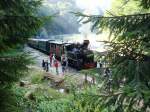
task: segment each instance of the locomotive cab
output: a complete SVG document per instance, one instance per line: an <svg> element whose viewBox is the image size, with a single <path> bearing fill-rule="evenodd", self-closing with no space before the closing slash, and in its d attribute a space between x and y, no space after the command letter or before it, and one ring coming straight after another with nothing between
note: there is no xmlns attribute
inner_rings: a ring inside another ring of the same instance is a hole
<svg viewBox="0 0 150 112"><path fill-rule="evenodd" d="M84 66L82 67L87 68L91 68L95 67L94 57L94 53L90 50L85 50L84 53L83 57L84 56L83 58Z"/></svg>

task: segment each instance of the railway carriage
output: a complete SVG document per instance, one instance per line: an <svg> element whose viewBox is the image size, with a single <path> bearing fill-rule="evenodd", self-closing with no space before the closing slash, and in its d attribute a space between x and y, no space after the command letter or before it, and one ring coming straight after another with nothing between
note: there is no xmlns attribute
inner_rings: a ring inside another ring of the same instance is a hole
<svg viewBox="0 0 150 112"><path fill-rule="evenodd" d="M38 49L38 43L39 39L29 39L28 44L29 46L33 48Z"/></svg>
<svg viewBox="0 0 150 112"><path fill-rule="evenodd" d="M38 49L47 54L49 53L50 49L48 46L49 46L49 40L44 39L40 39L38 42Z"/></svg>
<svg viewBox="0 0 150 112"><path fill-rule="evenodd" d="M61 59L61 55L64 54L65 50L64 52L64 43L61 41L51 41L50 43L49 41L50 52L55 54L57 59L61 60L59 59Z"/></svg>

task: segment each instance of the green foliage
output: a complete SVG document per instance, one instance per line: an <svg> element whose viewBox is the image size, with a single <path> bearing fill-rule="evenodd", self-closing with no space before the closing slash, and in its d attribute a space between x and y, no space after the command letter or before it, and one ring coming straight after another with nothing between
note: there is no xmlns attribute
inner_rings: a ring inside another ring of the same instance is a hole
<svg viewBox="0 0 150 112"><path fill-rule="evenodd" d="M37 9L41 2L41 0L25 0L27 1L21 0L17 1L11 0L9 1L1 1L0 4L1 17L0 21L1 23L0 30L1 28L0 35L0 46L1 50L0 52L5 51L9 48L11 48L18 44L23 44L29 37L33 35L33 33L36 33L36 31L39 27L42 21L41 22L41 18L37 17L36 14Z"/></svg>
<svg viewBox="0 0 150 112"><path fill-rule="evenodd" d="M144 13L149 12L147 10L142 8L143 7L139 7L140 4L138 0L125 0L127 1L119 0L115 1L117 0L113 0L112 3L113 4L111 10L112 11L107 14L107 13L104 15L109 15L110 14L115 16L116 15L120 15L133 14L141 12L146 12Z"/></svg>
<svg viewBox="0 0 150 112"><path fill-rule="evenodd" d="M86 74L89 76L100 77L98 76L103 74L99 74L99 71L95 68L92 69L84 70L80 71L81 73Z"/></svg>
<svg viewBox="0 0 150 112"><path fill-rule="evenodd" d="M25 95L28 90L24 88L19 87L16 85L15 84L12 88L12 92L14 93L14 96L12 96L16 98L16 100L13 105L16 104L17 104L17 108L19 107L19 111L18 109L15 109L15 111L22 112L23 112L27 109L29 104L30 104L26 98L25 99Z"/></svg>
<svg viewBox="0 0 150 112"><path fill-rule="evenodd" d="M0 32L0 75L2 83L7 82L16 81L19 77L19 76L23 74L24 73L22 72L27 70L27 66L25 65L30 62L28 56L27 58L27 54L23 53L23 50L19 47L17 46L20 46L25 43L29 37L31 37L36 31L40 26L40 25L42 22L41 18L37 17L35 13L37 11L38 7L40 4L40 0L25 0L27 1L21 0L17 1L11 0L9 1L0 1L0 6L1 16L0 23L1 21Z"/></svg>
<svg viewBox="0 0 150 112"><path fill-rule="evenodd" d="M28 90L26 90L22 88L18 87L16 85L14 86L10 89L11 88L0 88L0 96L1 94L0 102L0 106L1 112L3 109L3 112L24 112L27 107L28 103L26 99L25 100L24 96L27 91Z"/></svg>
<svg viewBox="0 0 150 112"><path fill-rule="evenodd" d="M32 71L33 74L31 76L31 83L36 84L37 84L41 83L44 77L44 76L45 75L40 72L36 73L38 72L33 73Z"/></svg>
<svg viewBox="0 0 150 112"><path fill-rule="evenodd" d="M34 95L37 102L45 101L49 101L54 100L65 97L65 94L61 93L56 90L51 88L45 87L38 85L40 87L38 87L34 90L33 95Z"/></svg>
<svg viewBox="0 0 150 112"><path fill-rule="evenodd" d="M11 55L10 53L11 56L5 56L5 59L3 56L0 60L0 80L1 84L10 83L15 82L13 81L18 81L18 79L26 73L27 73L27 68L28 70L27 64L31 62L30 60L31 58L26 56L29 56L25 53L22 53L18 52Z"/></svg>
<svg viewBox="0 0 150 112"><path fill-rule="evenodd" d="M14 85L11 90L12 96L9 96L9 94L3 91L5 93L1 93L0 91L0 95L4 95L3 96L5 99L3 102L1 99L0 101L2 101L1 104L4 108L4 111L9 112L23 112L27 111L42 112L51 112L52 109L52 112L65 112L67 105L68 107L70 97L66 97L66 95L62 93L59 93L58 91L51 88L46 87L41 85L33 85L30 87L19 87L18 85ZM34 96L32 98L34 99L30 99L30 95ZM8 96L8 99L7 99L4 97Z"/></svg>
<svg viewBox="0 0 150 112"><path fill-rule="evenodd" d="M70 76L72 74L66 74L65 77L65 87L69 89L76 88L79 86L79 81L78 77Z"/></svg>
<svg viewBox="0 0 150 112"><path fill-rule="evenodd" d="M78 13L77 15L83 16L88 18L88 21L83 22L85 23L91 21L93 22L93 29L99 32L106 30L110 30L110 36L114 35L111 41L106 41L106 44L109 46L108 51L109 51L107 56L105 58L111 62L111 66L110 67L112 70L112 79L111 85L109 90L104 88L101 85L100 89L100 93L103 94L98 96L94 95L93 94L93 98L101 99L99 100L95 99L91 101L99 102L99 106L101 111L102 111L107 108L111 112L147 112L149 111L150 97L146 95L150 93L150 69L149 71L150 63L150 57L149 52L150 46L150 33L148 30L150 27L149 20L150 22L150 15L149 11L150 1L148 0L139 0L141 1L133 0L132 3L136 1L135 4L141 5L143 10L139 11L134 11L128 12L128 15L115 15L111 14L111 16L89 16ZM104 79L104 86L106 86L109 79L105 78L107 79ZM125 6L129 3L125 3L124 5L124 9L128 9L129 8ZM91 103L95 106L97 104Z"/></svg>
<svg viewBox="0 0 150 112"><path fill-rule="evenodd" d="M66 112L109 112L104 110L107 110L107 108L102 111L101 107L100 106L101 102L100 104L101 99L100 101L100 96L96 94L98 93L94 92L95 90L95 88L90 88L82 92L74 93L74 98L69 100L71 101L70 102L68 108L67 107Z"/></svg>
<svg viewBox="0 0 150 112"><path fill-rule="evenodd" d="M149 9L150 7L150 1L148 0L140 0L140 6L146 9ZM134 0L136 1L138 0Z"/></svg>
<svg viewBox="0 0 150 112"><path fill-rule="evenodd" d="M0 98L1 101L0 106L0 110L3 110L3 112L13 112L20 111L16 103L17 100L14 93L11 89L11 85L15 82L19 80L20 77L27 73L28 67L27 65L32 62L30 57L28 57L28 53L23 52L23 46L28 39L29 38L37 32L43 21L43 19L37 16L36 13L41 3L41 0L8 0L10 1L5 0L1 0L0 3L0 31L0 87L1 95L4 96Z"/></svg>
<svg viewBox="0 0 150 112"><path fill-rule="evenodd" d="M66 108L70 105L67 104L69 104L69 100L67 99L61 99L57 100L49 101L44 101L40 103L39 103L37 111L42 112L66 112Z"/></svg>

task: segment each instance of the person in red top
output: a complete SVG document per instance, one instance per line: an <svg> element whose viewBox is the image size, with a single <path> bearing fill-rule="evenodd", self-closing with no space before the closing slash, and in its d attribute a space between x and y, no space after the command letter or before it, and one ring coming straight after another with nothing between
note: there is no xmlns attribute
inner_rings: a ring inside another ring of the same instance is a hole
<svg viewBox="0 0 150 112"><path fill-rule="evenodd" d="M54 61L54 65L56 69L56 74L59 75L58 68L58 64L59 66L58 60L55 59Z"/></svg>
<svg viewBox="0 0 150 112"><path fill-rule="evenodd" d="M53 55L50 51L49 59L50 57L50 66L52 66L52 63Z"/></svg>

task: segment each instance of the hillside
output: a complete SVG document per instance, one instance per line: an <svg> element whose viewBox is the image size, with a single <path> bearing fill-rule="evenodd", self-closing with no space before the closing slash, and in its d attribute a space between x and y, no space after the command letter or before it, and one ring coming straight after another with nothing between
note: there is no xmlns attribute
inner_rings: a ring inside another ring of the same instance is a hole
<svg viewBox="0 0 150 112"><path fill-rule="evenodd" d="M43 6L40 8L39 13L40 16L48 16L53 14L57 15L51 20L46 22L47 23L43 26L44 27L40 29L38 36L41 38L46 38L47 36L56 35L67 34L71 34L78 33L78 29L80 25L78 24L77 20L78 18L74 16L73 15L71 12L75 12L81 10L74 4L76 3L72 0L49 0L45 1Z"/></svg>

